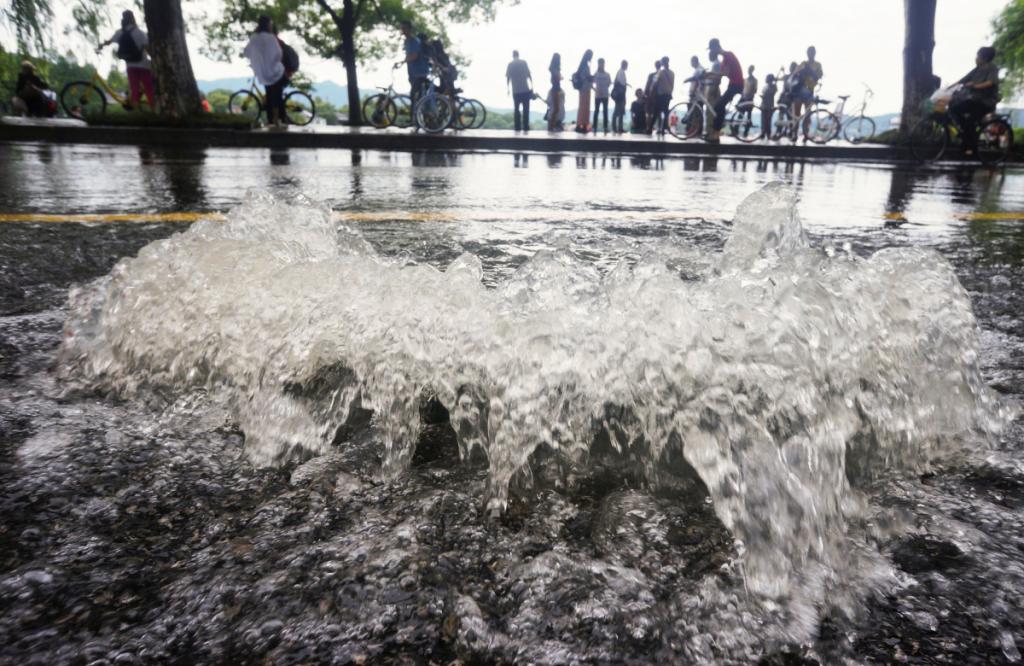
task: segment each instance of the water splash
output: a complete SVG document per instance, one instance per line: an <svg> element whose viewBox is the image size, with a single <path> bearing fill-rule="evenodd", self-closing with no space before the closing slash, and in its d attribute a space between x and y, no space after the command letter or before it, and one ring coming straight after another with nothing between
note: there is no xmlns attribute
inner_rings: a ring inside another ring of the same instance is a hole
<svg viewBox="0 0 1024 666"><path fill-rule="evenodd" d="M492 290L483 286L480 258L465 253L445 269L378 256L356 232L335 226L325 208L252 196L223 222L205 222L146 247L103 279L73 292L61 359L62 375L132 397L141 391L184 392L201 388L228 406L246 434L247 451L261 465L283 460L299 449L321 453L356 407L373 409L389 471L407 467L419 429L418 407L423 391L432 391L449 410L464 454L479 446L490 462L490 508L503 508L511 480L542 444L576 466L586 466L595 437L604 433L618 450L641 458L651 479L669 453L680 452L706 484L718 516L738 539L747 589L776 598L798 585L822 599L828 575L851 558L842 540L846 520L858 510L851 480L924 469L930 461L1001 427L1006 417L979 377L977 333L969 299L947 262L934 252L907 248L883 250L866 259L811 247L799 221L794 191L772 183L742 203L723 253L711 258L665 240L637 261L623 261L606 275L567 249L540 252Z"/></svg>

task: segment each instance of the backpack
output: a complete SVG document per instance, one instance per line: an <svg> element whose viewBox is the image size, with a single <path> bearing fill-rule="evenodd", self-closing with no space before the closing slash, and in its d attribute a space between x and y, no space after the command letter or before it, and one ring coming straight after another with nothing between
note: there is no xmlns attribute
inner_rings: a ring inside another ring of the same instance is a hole
<svg viewBox="0 0 1024 666"><path fill-rule="evenodd" d="M287 72L293 73L299 71L299 56L296 50L282 41L280 44L282 51L282 64Z"/></svg>
<svg viewBox="0 0 1024 666"><path fill-rule="evenodd" d="M571 82L573 89L579 90L581 85L580 74L578 70L571 75Z"/></svg>
<svg viewBox="0 0 1024 666"><path fill-rule="evenodd" d="M123 29L117 43L118 47L116 53L116 57L127 62L140 62L143 58L143 53L134 39L133 33L138 28L134 27Z"/></svg>

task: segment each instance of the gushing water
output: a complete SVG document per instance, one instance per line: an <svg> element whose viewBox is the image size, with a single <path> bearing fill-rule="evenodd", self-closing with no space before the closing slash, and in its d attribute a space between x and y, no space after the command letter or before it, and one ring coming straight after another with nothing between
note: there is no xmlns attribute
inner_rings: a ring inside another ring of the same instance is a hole
<svg viewBox="0 0 1024 666"><path fill-rule="evenodd" d="M989 438L1009 417L979 376L977 331L969 299L947 262L933 251L886 249L866 258L810 244L800 225L793 190L774 183L748 197L738 209L731 237L717 257L665 240L604 273L567 250L540 252L493 288L484 286L481 259L465 253L444 269L378 256L354 229L333 224L328 209L253 196L221 222L202 222L119 263L109 276L75 291L60 358L63 376L132 397L151 391L185 394L200 389L227 407L245 434L248 453L259 465L324 451L356 407L373 409L387 470L396 474L409 464L420 427L419 408L424 394L432 394L449 409L464 457L478 447L490 461L489 508L503 510L513 476L527 470L538 447L551 450L570 467L586 468L597 438L606 437L619 452L640 461L652 483L667 458L680 453L705 483L718 516L737 539L747 590L772 599L799 586L815 604L826 598L830 576L852 563L844 526L862 511L855 486L879 474L919 472L938 457ZM813 629L813 619L792 630L796 636Z"/></svg>

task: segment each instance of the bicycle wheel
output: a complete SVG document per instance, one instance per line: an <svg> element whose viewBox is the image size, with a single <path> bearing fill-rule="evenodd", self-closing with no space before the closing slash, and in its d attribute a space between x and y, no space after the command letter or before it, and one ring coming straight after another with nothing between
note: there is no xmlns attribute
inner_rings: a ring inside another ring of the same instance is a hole
<svg viewBox="0 0 1024 666"><path fill-rule="evenodd" d="M990 165L998 164L1006 160L1013 146L1013 129L1003 118L995 118L981 124L977 149L977 156L982 163Z"/></svg>
<svg viewBox="0 0 1024 666"><path fill-rule="evenodd" d="M400 128L407 128L413 126L414 122L413 113L413 104L410 96L406 95L397 95L391 99L396 110L394 125Z"/></svg>
<svg viewBox="0 0 1024 666"><path fill-rule="evenodd" d="M474 124L468 129L481 129L485 123L487 115L487 109L478 99L470 99L466 101L474 107L475 117Z"/></svg>
<svg viewBox="0 0 1024 666"><path fill-rule="evenodd" d="M290 91L284 98L285 114L286 121L290 124L301 126L309 125L315 117L316 113L315 102L309 95L302 91L298 90Z"/></svg>
<svg viewBox="0 0 1024 666"><path fill-rule="evenodd" d="M755 141L761 137L763 133L760 123L762 115L761 109L752 102L741 102L728 118L727 123L729 135L743 142L750 143Z"/></svg>
<svg viewBox="0 0 1024 666"><path fill-rule="evenodd" d="M446 96L431 92L419 99L415 107L414 116L418 127L429 133L440 133L451 125L454 115L454 111L451 101Z"/></svg>
<svg viewBox="0 0 1024 666"><path fill-rule="evenodd" d="M370 97L365 100L362 107L363 120L379 130L395 124L396 116L396 107L393 101L385 94L378 94Z"/></svg>
<svg viewBox="0 0 1024 666"><path fill-rule="evenodd" d="M702 105L689 102L683 102L673 106L669 112L669 133L678 139L685 140L699 136L703 128L703 109Z"/></svg>
<svg viewBox="0 0 1024 666"><path fill-rule="evenodd" d="M837 137L840 131L840 124L838 118L831 112L825 109L817 109L805 115L801 122L804 139L819 145L823 145Z"/></svg>
<svg viewBox="0 0 1024 666"><path fill-rule="evenodd" d="M468 129L474 126L476 122L476 110L474 106L470 101L463 98L456 98L455 107L455 114L453 122L455 129L460 130Z"/></svg>
<svg viewBox="0 0 1024 666"><path fill-rule="evenodd" d="M911 151L916 160L923 162L935 161L941 158L949 142L949 129L945 123L933 118L925 118L915 125L908 138Z"/></svg>
<svg viewBox="0 0 1024 666"><path fill-rule="evenodd" d="M849 120L843 128L843 136L849 143L858 144L869 140L874 136L876 129L874 120L864 115L860 115Z"/></svg>
<svg viewBox="0 0 1024 666"><path fill-rule="evenodd" d="M60 94L60 103L66 114L70 117L85 120L90 116L103 115L106 110L107 102L105 94L96 86L90 82L80 81L73 81L64 86Z"/></svg>
<svg viewBox="0 0 1024 666"><path fill-rule="evenodd" d="M259 122L263 110L262 105L258 98L250 90L238 90L229 97L228 106L229 113L246 116L255 124Z"/></svg>
<svg viewBox="0 0 1024 666"><path fill-rule="evenodd" d="M783 105L778 105L773 109L772 116L771 125L769 129L769 138L774 141L778 142L787 139L796 141L796 129L789 106Z"/></svg>

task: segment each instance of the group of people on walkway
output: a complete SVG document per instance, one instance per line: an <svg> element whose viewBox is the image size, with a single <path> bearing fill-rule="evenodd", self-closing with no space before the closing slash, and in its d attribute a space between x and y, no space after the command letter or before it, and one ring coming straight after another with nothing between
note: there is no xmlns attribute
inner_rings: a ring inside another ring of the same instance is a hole
<svg viewBox="0 0 1024 666"><path fill-rule="evenodd" d="M579 95L574 131L581 133L604 131L619 134L626 132L625 120L629 82L629 62L623 59L613 77L610 73L604 58L598 58L593 71L594 52L588 48L571 76L570 83ZM754 101L759 85L752 65L745 76L737 55L722 46L719 39L713 37L708 44L708 67L703 66L698 56L691 57L692 74L682 82L688 85L688 98L691 102L703 98L708 117L704 126L710 129L706 139L717 142L725 122L726 108L738 95L743 102ZM634 100L629 107L631 132L664 135L669 128L671 103L676 92L676 78L669 57L665 56L656 61L643 86L635 87ZM809 47L805 62L792 64L780 101L789 100L798 107L811 101L824 72L813 47ZM505 73L515 107L514 118L516 131L529 131L529 101L536 98L528 64L515 51ZM548 110L546 115L548 131L564 130L565 99L560 53L554 53L549 66L550 88L546 100ZM767 75L760 107L773 109L778 90L775 76ZM609 101L613 104L609 131Z"/></svg>

